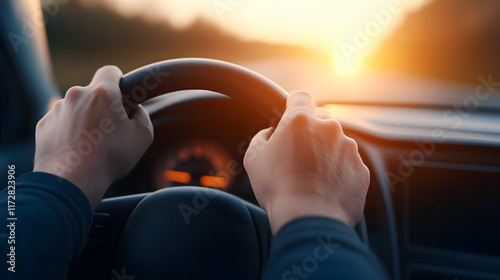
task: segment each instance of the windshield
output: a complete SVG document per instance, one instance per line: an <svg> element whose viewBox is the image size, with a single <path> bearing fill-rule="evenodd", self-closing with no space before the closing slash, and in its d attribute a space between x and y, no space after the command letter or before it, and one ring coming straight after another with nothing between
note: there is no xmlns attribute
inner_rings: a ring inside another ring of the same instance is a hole
<svg viewBox="0 0 500 280"><path fill-rule="evenodd" d="M438 92L472 88L483 79L500 80L500 20L500 1L492 0L471 1L463 0L349 0L320 0L302 1L280 0L88 0L56 1L42 0L56 80L63 91L74 84L86 84L96 69L105 64L116 64L125 72L156 61L181 57L206 57L230 61L252 69L275 81L288 91L299 89L311 92L319 102L327 102L341 95L366 95L368 90L372 96L390 91L413 96L417 85L420 92L443 85Z"/></svg>

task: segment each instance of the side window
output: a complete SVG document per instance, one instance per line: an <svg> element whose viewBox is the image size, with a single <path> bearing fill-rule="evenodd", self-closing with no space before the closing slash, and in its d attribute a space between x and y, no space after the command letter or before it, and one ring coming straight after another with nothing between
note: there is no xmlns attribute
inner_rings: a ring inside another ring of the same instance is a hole
<svg viewBox="0 0 500 280"><path fill-rule="evenodd" d="M29 117L30 112L28 102L26 102L24 91L12 61L8 55L4 46L0 44L0 127L0 146L14 143L17 141L25 139L30 136Z"/></svg>

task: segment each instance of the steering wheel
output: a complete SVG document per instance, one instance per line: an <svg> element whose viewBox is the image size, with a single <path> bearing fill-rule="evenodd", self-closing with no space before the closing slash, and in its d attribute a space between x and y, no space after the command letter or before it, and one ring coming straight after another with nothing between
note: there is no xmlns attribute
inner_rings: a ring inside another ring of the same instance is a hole
<svg viewBox="0 0 500 280"><path fill-rule="evenodd" d="M199 187L179 187L162 189L153 193L118 197L103 200L95 212L88 242L83 253L73 264L69 272L70 279L203 279L259 279L268 256L271 234L267 215L262 209L235 196L221 191ZM225 62L207 59L175 59L148 65L124 75L120 82L125 107L130 107L157 96L177 91L195 89L217 92L238 100L253 107L272 123L277 123L285 109L287 93L271 81L245 68Z"/></svg>
<svg viewBox="0 0 500 280"><path fill-rule="evenodd" d="M148 65L126 74L120 81L120 88L124 97L124 104L129 107L157 96L181 90L198 89L214 91L243 102L256 109L272 122L278 121L286 107L287 92L268 79L258 74L240 66L226 62L211 59L185 58L169 60Z"/></svg>
<svg viewBox="0 0 500 280"><path fill-rule="evenodd" d="M216 190L199 187L180 187L163 189L153 193L119 197L104 200L96 210L86 248L71 268L70 275L77 279L108 279L129 276L138 279L156 279L160 278L181 279L258 279L266 262L271 234L266 213L260 208L233 195ZM123 76L120 85L125 107L131 107L157 96L183 90L198 89L217 92L238 100L253 107L272 123L277 123L285 109L287 93L271 81L245 68L225 62L207 59L174 59L145 66Z"/></svg>

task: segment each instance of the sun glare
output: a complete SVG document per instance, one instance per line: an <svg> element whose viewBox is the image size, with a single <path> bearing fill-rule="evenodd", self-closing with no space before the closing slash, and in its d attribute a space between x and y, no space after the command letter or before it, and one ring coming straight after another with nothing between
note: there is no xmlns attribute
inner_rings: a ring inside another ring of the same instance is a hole
<svg viewBox="0 0 500 280"><path fill-rule="evenodd" d="M156 18L165 20L178 27L184 27L201 17L211 22L225 31L243 39L261 41L270 43L291 44L305 47L328 56L334 55L333 62L325 61L330 67L335 75L342 76L352 76L362 70L362 59L370 54L386 36L392 32L404 16L410 11L418 8L430 0L411 0L407 1L393 0L373 0L369 1L361 0L312 0L308 1L298 0L213 0L209 1L203 0L105 0L103 1L116 7L116 10L126 15L143 15L151 19ZM80 0L90 2L99 0Z"/></svg>
<svg viewBox="0 0 500 280"><path fill-rule="evenodd" d="M345 77L350 77L354 76L359 73L362 69L363 64L362 61L362 57L358 56L348 60L342 54L335 50L334 54L332 59L331 68L336 76Z"/></svg>
<svg viewBox="0 0 500 280"><path fill-rule="evenodd" d="M341 76L346 76L351 77L349 76L354 76L359 73L362 69L362 62L357 60L351 63L334 61L333 70L336 75Z"/></svg>

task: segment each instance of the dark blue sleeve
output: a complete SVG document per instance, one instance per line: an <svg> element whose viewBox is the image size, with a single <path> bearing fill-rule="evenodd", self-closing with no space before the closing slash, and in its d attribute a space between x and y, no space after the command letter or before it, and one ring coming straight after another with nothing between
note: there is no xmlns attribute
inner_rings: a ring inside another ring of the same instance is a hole
<svg viewBox="0 0 500 280"><path fill-rule="evenodd" d="M292 221L283 227L274 238L271 246L269 259L263 279L267 280L276 279L290 280L315 279L369 279L373 280L388 279L386 272L374 254L361 241L354 230L343 223L332 219L316 217L308 217Z"/></svg>
<svg viewBox="0 0 500 280"><path fill-rule="evenodd" d="M86 197L80 189L70 182L59 177L45 173L34 172L22 175L16 180L15 205L15 220L7 220L12 217L7 210L7 189L0 191L0 264L0 279L66 279L71 260L81 252L86 242L92 218L92 213L90 205ZM10 260L15 259L15 273L8 270L11 265ZM15 246L15 254L13 259L10 246ZM14 223L15 227L7 228L10 223ZM11 238L11 234L15 234L15 238Z"/></svg>

